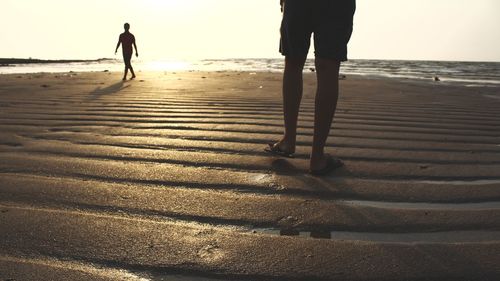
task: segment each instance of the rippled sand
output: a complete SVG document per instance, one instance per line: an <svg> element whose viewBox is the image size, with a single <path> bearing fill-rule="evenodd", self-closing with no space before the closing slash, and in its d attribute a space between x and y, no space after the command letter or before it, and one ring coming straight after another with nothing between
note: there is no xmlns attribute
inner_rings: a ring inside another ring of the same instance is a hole
<svg viewBox="0 0 500 281"><path fill-rule="evenodd" d="M349 77L341 82L341 97L327 151L343 159L347 166L321 179L307 174L312 128L315 78L308 73L299 125L297 157L293 159L276 158L263 152L266 143L278 139L282 131L281 74L237 72L140 73L138 80L121 83L119 73L83 73L3 75L0 80L0 243L0 279L44 280L209 280L213 278L225 280L498 280L500 276L500 151L500 99L496 88L469 88L438 83Z"/></svg>

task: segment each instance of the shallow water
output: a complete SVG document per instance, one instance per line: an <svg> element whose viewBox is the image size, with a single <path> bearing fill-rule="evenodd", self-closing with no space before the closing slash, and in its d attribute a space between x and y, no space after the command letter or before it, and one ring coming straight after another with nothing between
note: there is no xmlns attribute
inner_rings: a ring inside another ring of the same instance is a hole
<svg viewBox="0 0 500 281"><path fill-rule="evenodd" d="M500 86L500 62L461 62L439 61L415 61L393 60L351 60L342 64L341 71L344 75L358 75L376 77L384 77L433 81L438 76L441 82L471 86ZM134 62L136 70L143 71L241 71L268 72L281 72L283 68L283 59L225 59L187 60L164 60L146 61L138 60ZM39 64L23 64L0 67L0 74L19 73L56 72L66 72L73 71L77 72L96 71L122 71L123 66L121 60L109 60L73 63ZM309 59L304 67L305 72L314 70L314 60Z"/></svg>
<svg viewBox="0 0 500 281"><path fill-rule="evenodd" d="M386 233L364 232L334 231L299 231L270 228L257 228L252 230L253 233L269 235L297 237L307 239L329 239L339 241L355 241L381 243L472 243L500 241L500 232L496 231L453 231L439 232L417 233Z"/></svg>

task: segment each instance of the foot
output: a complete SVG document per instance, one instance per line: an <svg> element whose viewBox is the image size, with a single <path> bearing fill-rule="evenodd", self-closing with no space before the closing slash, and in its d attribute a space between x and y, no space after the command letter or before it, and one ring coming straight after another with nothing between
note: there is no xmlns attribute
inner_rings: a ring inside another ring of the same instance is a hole
<svg viewBox="0 0 500 281"><path fill-rule="evenodd" d="M131 77L130 80L133 80L137 77L135 75Z"/></svg>
<svg viewBox="0 0 500 281"><path fill-rule="evenodd" d="M293 154L295 153L295 148L291 148L291 146L286 144L283 140L279 142L275 143L269 143L267 148L265 148L265 151L276 155L285 157L289 158L293 158Z"/></svg>
<svg viewBox="0 0 500 281"><path fill-rule="evenodd" d="M122 81L126 81L126 77L123 77Z"/></svg>
<svg viewBox="0 0 500 281"><path fill-rule="evenodd" d="M342 161L340 159L333 157L329 155L325 155L321 158L316 160L311 159L310 172L312 175L321 176L326 175L331 172L338 168L342 167L344 165Z"/></svg>

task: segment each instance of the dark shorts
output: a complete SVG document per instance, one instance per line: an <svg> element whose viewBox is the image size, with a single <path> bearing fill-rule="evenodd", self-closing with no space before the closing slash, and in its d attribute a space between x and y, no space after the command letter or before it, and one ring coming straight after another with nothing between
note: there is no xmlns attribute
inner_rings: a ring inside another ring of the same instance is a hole
<svg viewBox="0 0 500 281"><path fill-rule="evenodd" d="M356 7L355 0L285 0L281 30L280 52L287 57L306 57L310 47L311 35L314 34L314 45L316 57L346 61L347 59L347 45L351 37L353 24L353 18Z"/></svg>

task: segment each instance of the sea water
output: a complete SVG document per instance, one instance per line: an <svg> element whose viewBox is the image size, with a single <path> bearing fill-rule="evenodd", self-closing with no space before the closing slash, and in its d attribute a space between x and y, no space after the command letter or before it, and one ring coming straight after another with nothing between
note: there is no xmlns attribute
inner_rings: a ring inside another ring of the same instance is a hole
<svg viewBox="0 0 500 281"><path fill-rule="evenodd" d="M441 61L416 61L394 60L350 60L342 64L341 71L342 75L359 75L369 77L382 77L423 80L433 81L437 76L441 82L461 84L472 86L487 86L496 87L500 86L500 62L463 62ZM135 69L139 71L240 71L263 72L283 72L284 60L280 59L215 59L193 60L155 60L149 61L137 60L133 62ZM123 63L119 60L108 60L68 63L20 64L0 67L0 74L12 74L48 72L46 73L78 72L122 71ZM314 71L314 60L308 59L304 71Z"/></svg>

